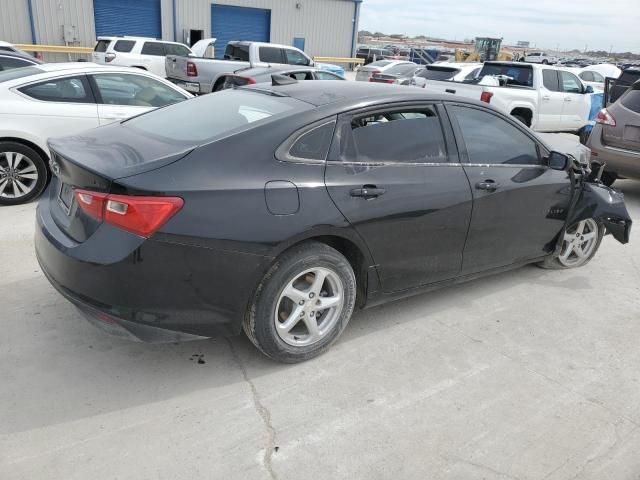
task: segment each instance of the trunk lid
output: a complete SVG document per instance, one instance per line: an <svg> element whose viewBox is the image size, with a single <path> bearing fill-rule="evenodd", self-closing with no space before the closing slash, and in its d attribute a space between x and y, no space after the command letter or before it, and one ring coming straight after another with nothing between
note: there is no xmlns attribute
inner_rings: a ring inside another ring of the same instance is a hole
<svg viewBox="0 0 640 480"><path fill-rule="evenodd" d="M195 57L182 56L170 55L166 56L165 64L166 74L168 78L171 78L186 81L195 81L195 77L191 77L187 75L187 62L195 60Z"/></svg>
<svg viewBox="0 0 640 480"><path fill-rule="evenodd" d="M49 188L49 207L53 219L60 229L76 242L83 242L92 235L101 223L87 215L78 206L73 192L78 189L112 194L112 185L114 180L163 167L180 159L193 150L193 146L186 147L168 143L144 133L121 127L117 124L88 131L76 136L48 140L51 153L51 169L54 175ZM108 139L118 138L117 142Z"/></svg>

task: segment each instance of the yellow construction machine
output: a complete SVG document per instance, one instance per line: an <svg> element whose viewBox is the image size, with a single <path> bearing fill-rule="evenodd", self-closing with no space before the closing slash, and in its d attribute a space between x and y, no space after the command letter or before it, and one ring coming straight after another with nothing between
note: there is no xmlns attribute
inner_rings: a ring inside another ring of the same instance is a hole
<svg viewBox="0 0 640 480"><path fill-rule="evenodd" d="M470 53L464 51L460 49L455 49L455 58L456 62L469 62L500 61L513 61L513 54L505 51L500 51L502 40L501 38L480 37L476 37L474 47L474 51Z"/></svg>

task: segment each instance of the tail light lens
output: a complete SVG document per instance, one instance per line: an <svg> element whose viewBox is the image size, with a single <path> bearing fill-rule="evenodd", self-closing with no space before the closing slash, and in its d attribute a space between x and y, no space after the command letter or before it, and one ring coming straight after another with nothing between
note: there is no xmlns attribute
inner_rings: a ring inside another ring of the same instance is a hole
<svg viewBox="0 0 640 480"><path fill-rule="evenodd" d="M198 71L195 63L191 62L187 62L186 72L188 77L194 77L198 76Z"/></svg>
<svg viewBox="0 0 640 480"><path fill-rule="evenodd" d="M106 53L105 56L105 62L108 63L112 61L116 58L116 54L114 53Z"/></svg>
<svg viewBox="0 0 640 480"><path fill-rule="evenodd" d="M493 93L491 92L485 91L481 93L480 101L487 103L490 103L492 96L493 98Z"/></svg>
<svg viewBox="0 0 640 480"><path fill-rule="evenodd" d="M611 114L605 107L604 109L600 110L596 116L595 122L600 124L607 125L615 127L616 123L615 119Z"/></svg>
<svg viewBox="0 0 640 480"><path fill-rule="evenodd" d="M182 208L184 201L178 197L131 196L108 194L84 190L75 190L74 194L79 206L86 214L95 219L112 225L142 237L149 237L154 233Z"/></svg>

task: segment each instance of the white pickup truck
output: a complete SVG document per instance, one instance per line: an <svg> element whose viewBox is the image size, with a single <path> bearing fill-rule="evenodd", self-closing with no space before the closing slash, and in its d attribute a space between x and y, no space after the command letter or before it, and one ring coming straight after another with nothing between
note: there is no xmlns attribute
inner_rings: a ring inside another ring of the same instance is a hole
<svg viewBox="0 0 640 480"><path fill-rule="evenodd" d="M544 132L580 132L588 123L591 106L593 89L584 85L576 75L568 70L540 64L529 64L521 62L485 62L478 75L479 81L461 83L449 81L427 81L425 89L432 92L456 95L481 100L492 105L517 118L535 131Z"/></svg>

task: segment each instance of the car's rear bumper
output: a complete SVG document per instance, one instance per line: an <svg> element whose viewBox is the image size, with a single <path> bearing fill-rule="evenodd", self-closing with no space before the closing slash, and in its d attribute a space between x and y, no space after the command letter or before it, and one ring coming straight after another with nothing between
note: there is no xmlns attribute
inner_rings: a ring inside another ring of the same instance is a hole
<svg viewBox="0 0 640 480"><path fill-rule="evenodd" d="M619 175L625 177L640 178L640 151L636 151L628 150L607 145L603 142L602 135L602 127L596 124L589 138L588 145L592 152L592 160L602 163L606 163L605 170L617 173Z"/></svg>
<svg viewBox="0 0 640 480"><path fill-rule="evenodd" d="M258 282L271 259L257 255L191 245L189 241L145 240L104 224L86 241L80 244L73 244L57 226L50 214L48 196L44 194L38 206L36 217L35 249L41 268L52 285L67 298L75 304L92 320L114 333L124 332L144 341L173 341L199 337L227 336L239 334L248 303Z"/></svg>

